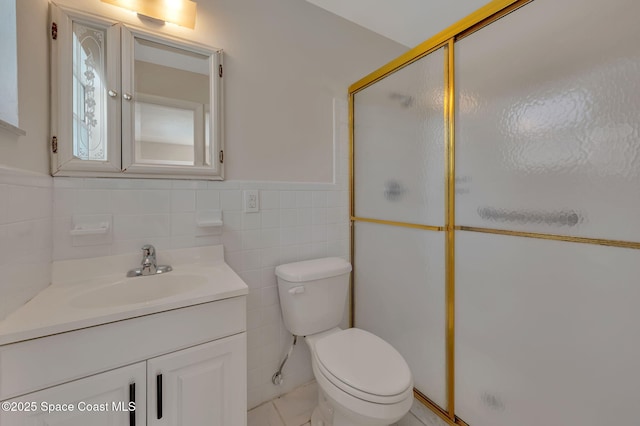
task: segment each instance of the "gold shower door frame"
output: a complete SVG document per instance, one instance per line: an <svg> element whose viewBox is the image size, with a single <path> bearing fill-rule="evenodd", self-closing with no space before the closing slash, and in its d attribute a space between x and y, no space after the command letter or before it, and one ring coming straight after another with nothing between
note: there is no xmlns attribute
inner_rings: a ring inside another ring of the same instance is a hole
<svg viewBox="0 0 640 426"><path fill-rule="evenodd" d="M454 75L453 53L454 37L436 37L434 41L429 40L356 83L349 88L350 184L351 258L354 267L352 275L350 321L352 327L355 322L355 276L356 272L355 257L355 229L354 222L366 222L398 227L412 228L428 231L446 233L445 245L446 319L446 356L447 410L440 407L419 390L414 387L414 397L451 425L466 425L463 421L455 416L454 399L454 336L455 307L454 269L455 217L454 202L455 183L454 160ZM396 71L414 62L443 47L445 51L444 60L445 93L444 100L445 168L445 226L437 226L385 220L355 216L354 139L354 95L359 91L373 84Z"/></svg>

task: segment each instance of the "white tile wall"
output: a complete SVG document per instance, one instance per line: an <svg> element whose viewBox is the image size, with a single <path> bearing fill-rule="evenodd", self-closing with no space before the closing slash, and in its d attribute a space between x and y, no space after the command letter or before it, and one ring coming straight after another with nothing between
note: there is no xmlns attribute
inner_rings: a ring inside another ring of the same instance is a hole
<svg viewBox="0 0 640 426"><path fill-rule="evenodd" d="M56 179L54 195L54 259L59 260L137 252L144 243L154 244L159 251L163 249L218 244L224 244L226 262L240 275L250 288L248 300L248 349L249 405L255 406L312 379L308 350L301 340L285 370L285 385L276 387L269 382L287 348L290 338L282 323L274 269L279 264L327 256L349 257L349 230L346 191L339 185L215 182L165 182L162 190L156 181L128 180L129 189L123 189L124 182L99 182L94 179ZM76 246L70 234L74 215L113 215L112 240L103 244ZM209 209L216 206L222 207L224 225L221 235L198 237L195 216L200 209ZM242 188L260 188L261 211L257 213L242 212ZM148 206L143 200L154 200Z"/></svg>
<svg viewBox="0 0 640 426"><path fill-rule="evenodd" d="M146 243L154 244L159 251L163 249L224 243L226 261L245 281L251 289L248 299L249 396L250 406L255 406L312 379L306 345L301 341L286 368L285 386L276 387L269 384L290 339L282 324L274 269L278 264L326 256L349 256L349 230L346 191L339 185L215 182L164 182L163 190L157 181L134 180L111 182L93 179L55 179L54 195L54 259L58 260L136 252ZM73 216L80 213L84 215L113 215L112 240L103 244L76 246L69 232L72 227ZM198 237L195 214L202 209L208 210L216 206L222 207L224 225L222 235ZM257 213L242 212L242 188L260 188L261 211ZM152 200L149 206L144 200Z"/></svg>
<svg viewBox="0 0 640 426"><path fill-rule="evenodd" d="M334 126L335 182L330 184L227 181L222 182L163 180L54 178L54 242L53 259L58 260L137 252L143 244L152 243L158 250L224 243L226 261L245 281L250 289L248 300L248 400L250 409L313 379L307 345L300 341L285 369L285 382L280 386L271 385L271 378L288 348L291 338L282 323L274 270L278 264L327 256L349 257L348 184L348 118L346 101L336 101ZM80 244L69 235L75 215L106 215L112 215L112 238L91 240L91 245ZM199 236L195 218L197 213L222 208L224 225L221 235ZM243 189L259 189L260 212L245 214L243 210Z"/></svg>
<svg viewBox="0 0 640 426"><path fill-rule="evenodd" d="M52 248L52 178L45 175L0 167L0 295L0 320L24 304L50 283L50 268Z"/></svg>

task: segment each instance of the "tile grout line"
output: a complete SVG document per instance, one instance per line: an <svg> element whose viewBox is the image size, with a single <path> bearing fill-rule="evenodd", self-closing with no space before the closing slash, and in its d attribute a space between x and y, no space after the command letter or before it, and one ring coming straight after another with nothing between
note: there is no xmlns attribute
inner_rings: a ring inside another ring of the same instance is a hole
<svg viewBox="0 0 640 426"><path fill-rule="evenodd" d="M288 426L286 423L282 414L275 403L274 404L274 400L271 400L270 402L274 408L280 419L283 426Z"/></svg>

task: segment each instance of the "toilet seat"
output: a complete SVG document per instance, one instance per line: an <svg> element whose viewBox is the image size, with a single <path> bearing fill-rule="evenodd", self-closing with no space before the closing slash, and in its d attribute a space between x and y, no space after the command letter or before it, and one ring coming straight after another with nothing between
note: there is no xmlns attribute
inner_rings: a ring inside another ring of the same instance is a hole
<svg viewBox="0 0 640 426"><path fill-rule="evenodd" d="M333 333L319 339L315 344L314 356L318 369L328 381L343 391L362 400L380 404L393 404L406 399L407 390L412 387L412 377L408 366L402 356L387 342L367 331L355 328L352 328Z"/></svg>

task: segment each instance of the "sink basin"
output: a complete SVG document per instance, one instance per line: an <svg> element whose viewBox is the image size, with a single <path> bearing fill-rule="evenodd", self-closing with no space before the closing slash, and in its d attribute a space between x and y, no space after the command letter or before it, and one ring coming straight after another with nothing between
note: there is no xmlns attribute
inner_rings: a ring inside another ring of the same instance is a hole
<svg viewBox="0 0 640 426"><path fill-rule="evenodd" d="M206 284L207 280L204 276L185 274L172 274L165 274L123 279L82 293L71 299L69 303L74 307L87 308L100 308L129 305L149 302L192 291Z"/></svg>

